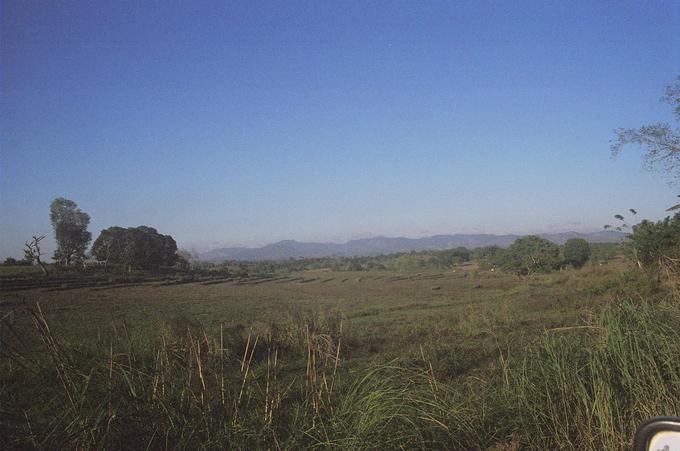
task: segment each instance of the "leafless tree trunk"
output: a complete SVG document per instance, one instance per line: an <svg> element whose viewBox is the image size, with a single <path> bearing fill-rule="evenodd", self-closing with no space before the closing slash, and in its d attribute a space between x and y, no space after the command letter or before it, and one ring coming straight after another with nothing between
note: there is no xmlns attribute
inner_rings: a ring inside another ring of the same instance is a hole
<svg viewBox="0 0 680 451"><path fill-rule="evenodd" d="M106 245L106 257L104 261L104 267L106 271L108 267L108 262L110 258L111 254L112 243L109 240Z"/></svg>
<svg viewBox="0 0 680 451"><path fill-rule="evenodd" d="M25 242L25 255L33 261L37 262L41 269L45 277L49 277L49 273L46 266L41 259L41 251L39 243L46 237L42 235L38 237L33 236L31 240Z"/></svg>

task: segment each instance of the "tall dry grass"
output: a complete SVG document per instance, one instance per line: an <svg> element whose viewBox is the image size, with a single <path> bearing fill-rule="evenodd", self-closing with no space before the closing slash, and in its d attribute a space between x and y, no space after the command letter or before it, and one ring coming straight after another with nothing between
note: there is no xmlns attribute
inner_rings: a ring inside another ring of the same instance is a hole
<svg viewBox="0 0 680 451"><path fill-rule="evenodd" d="M546 331L527 354L514 356L499 346L497 362L487 373L440 378L436 353L421 352L420 357L380 363L368 362L362 367L344 365L343 357L352 338L340 317L293 315L289 320L256 330L221 326L218 333L209 334L198 325L181 319L161 327L155 334L135 332L124 321L112 322L110 330L74 340L55 334L39 304L24 310L33 323L30 332L17 330L10 315L2 319L0 379L0 443L3 449L142 449L177 448L290 449L313 448L358 449L628 449L636 426L649 416L680 414L680 310L676 301L667 299L659 302L623 301L614 303L583 326Z"/></svg>
<svg viewBox="0 0 680 451"><path fill-rule="evenodd" d="M626 301L603 310L593 324L587 327L545 332L535 353L514 371L510 388L516 404L522 443L531 448L566 449L629 449L634 432L644 420L654 416L680 414L680 310L673 304L643 304Z"/></svg>

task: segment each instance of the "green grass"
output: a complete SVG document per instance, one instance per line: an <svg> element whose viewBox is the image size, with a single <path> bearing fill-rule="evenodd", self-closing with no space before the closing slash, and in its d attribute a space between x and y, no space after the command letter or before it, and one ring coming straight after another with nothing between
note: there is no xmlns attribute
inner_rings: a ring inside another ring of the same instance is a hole
<svg viewBox="0 0 680 451"><path fill-rule="evenodd" d="M115 288L43 289L4 294L1 308L0 443L4 448L183 448L290 449L313 448L360 449L524 449L628 449L636 425L652 414L680 414L680 307L653 284L636 275L624 275L621 263L560 272L527 280L476 270L416 273L311 271L276 280L254 280L213 284L145 285Z"/></svg>
<svg viewBox="0 0 680 451"><path fill-rule="evenodd" d="M0 276L5 277L27 276L38 277L42 274L38 266L10 266L0 265Z"/></svg>
<svg viewBox="0 0 680 451"><path fill-rule="evenodd" d="M606 308L589 327L544 334L532 359L526 359L523 367L513 373L512 395L518 399L518 414L523 416L522 423L531 426L531 434L525 434L525 443L532 448L546 447L553 449L626 449L637 426L650 417L680 413L680 312L677 305L626 303Z"/></svg>

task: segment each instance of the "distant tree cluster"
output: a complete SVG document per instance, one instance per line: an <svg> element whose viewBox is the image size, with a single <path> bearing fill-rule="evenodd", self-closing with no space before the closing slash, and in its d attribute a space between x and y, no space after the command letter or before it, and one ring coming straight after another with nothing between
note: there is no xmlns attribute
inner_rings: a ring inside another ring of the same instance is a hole
<svg viewBox="0 0 680 451"><path fill-rule="evenodd" d="M560 257L560 251L558 245L548 240L532 235L519 238L503 253L501 266L503 270L514 273L518 275L531 275L538 272L549 272L559 268L562 264Z"/></svg>
<svg viewBox="0 0 680 451"><path fill-rule="evenodd" d="M177 261L177 246L175 241L171 236L159 234L156 229L150 227L142 226L131 228L125 228L114 226L102 231L93 244L91 252L94 257L105 265L114 264L121 265L128 269L155 269L173 266Z"/></svg>
<svg viewBox="0 0 680 451"><path fill-rule="evenodd" d="M479 261L479 265L481 269L490 269L502 266L502 259L504 251L501 247L496 245L495 245L478 248L473 250L473 258Z"/></svg>
<svg viewBox="0 0 680 451"><path fill-rule="evenodd" d="M471 249L460 247L454 249L417 251L374 256L303 258L292 258L285 260L255 261L226 261L220 264L203 262L196 265L203 270L227 270L233 274L244 273L258 274L282 272L283 273L309 270L358 271L412 271L453 269L468 262L475 261L479 263L479 268L484 270L499 269L522 276L530 276L536 273L550 272L570 265L578 269L591 259L591 245L583 239L571 239L561 247L551 241L535 236L528 236L517 239L509 248L490 246ZM601 258L606 254L610 259L617 255L617 244L597 244Z"/></svg>
<svg viewBox="0 0 680 451"><path fill-rule="evenodd" d="M25 259L18 260L13 257L7 257L2 264L5 266L28 266L32 265L32 261L24 258Z"/></svg>
<svg viewBox="0 0 680 451"><path fill-rule="evenodd" d="M156 229L145 226L126 228L114 226L102 231L92 247L90 255L106 267L110 264L123 266L127 269L155 269L174 266L178 261L177 244L171 236L159 234ZM66 268L79 264L84 265L89 257L87 251L92 235L87 229L90 222L90 216L81 210L74 201L60 197L53 200L50 206L50 219L53 227L57 248L52 256L57 266ZM25 258L19 261L11 257L5 260L4 265L37 264L46 276L50 274L41 247L41 242L46 236L40 235L26 241L24 248ZM191 265L189 257L184 256L181 262L188 270Z"/></svg>
<svg viewBox="0 0 680 451"><path fill-rule="evenodd" d="M530 276L536 273L546 273L561 269L569 265L577 269L583 267L591 258L591 246L586 240L579 238L570 239L561 247L546 239L533 235L517 238L509 248L505 249L495 246L491 246L479 249L474 252L480 262L480 268L496 268L522 276ZM607 245L603 248L610 249L614 245Z"/></svg>
<svg viewBox="0 0 680 451"><path fill-rule="evenodd" d="M414 251L409 253L401 253L385 256L382 260L383 269L402 271L409 271L427 269L447 269L469 261L472 253L466 248L462 247L457 248L441 250L431 250L418 252Z"/></svg>
<svg viewBox="0 0 680 451"><path fill-rule="evenodd" d="M472 251L462 247L452 249L403 252L385 255L369 256L355 256L351 257L335 256L312 258L291 258L283 260L248 261L226 261L220 264L204 262L196 263L198 267L211 269L227 268L232 272L245 271L249 273L259 273L290 272L325 269L337 271L361 271L384 270L404 271L430 269L448 269L472 260Z"/></svg>

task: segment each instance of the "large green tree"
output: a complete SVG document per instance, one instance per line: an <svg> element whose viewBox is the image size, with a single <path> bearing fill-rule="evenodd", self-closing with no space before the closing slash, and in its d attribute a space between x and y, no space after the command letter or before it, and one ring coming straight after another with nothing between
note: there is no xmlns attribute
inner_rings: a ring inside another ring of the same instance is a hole
<svg viewBox="0 0 680 451"><path fill-rule="evenodd" d="M119 264L129 269L135 268L144 269L156 269L160 267L168 267L174 265L177 260L177 246L175 241L171 236L159 234L156 229L145 226L141 226L133 228L125 228L114 226L102 231L94 243L91 252L94 257L105 264Z"/></svg>
<svg viewBox="0 0 680 451"><path fill-rule="evenodd" d="M552 242L534 235L529 235L517 239L513 243L503 254L502 259L502 269L520 275L531 275L537 272L549 272L560 267L561 263L559 252L559 246Z"/></svg>
<svg viewBox="0 0 680 451"><path fill-rule="evenodd" d="M54 230L57 246L53 259L63 266L69 266L74 262L84 259L86 251L92 237L91 233L87 230L90 220L89 215L79 209L74 201L60 197L53 200L50 206L50 218Z"/></svg>
<svg viewBox="0 0 680 451"><path fill-rule="evenodd" d="M591 253L590 245L586 240L579 238L573 238L566 241L563 248L563 254L565 262L572 265L575 268L579 268L583 267L590 257Z"/></svg>
<svg viewBox="0 0 680 451"><path fill-rule="evenodd" d="M91 252L93 256L107 267L109 263L126 263L125 252L128 229L116 226L114 226L107 229L103 230L93 244Z"/></svg>

